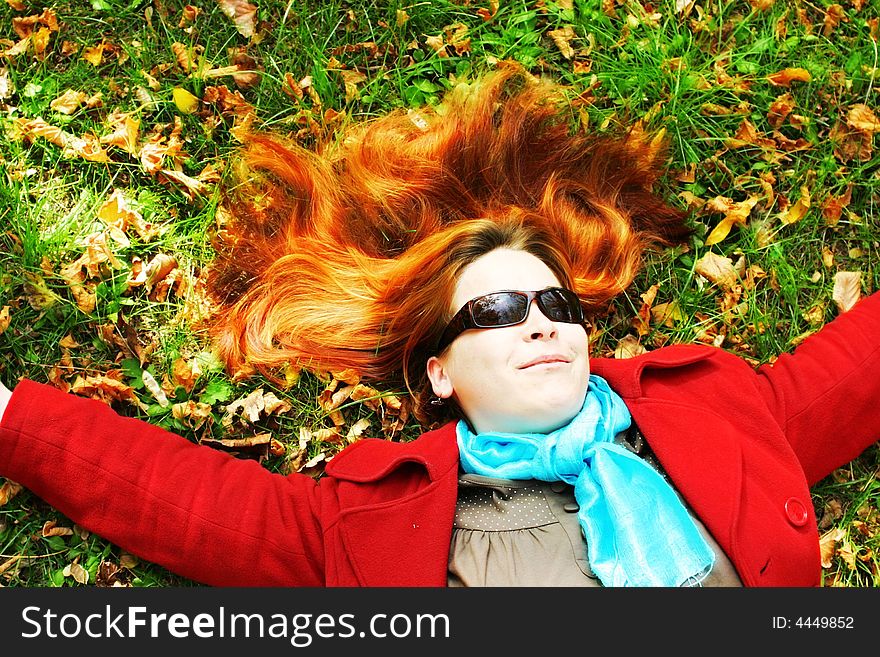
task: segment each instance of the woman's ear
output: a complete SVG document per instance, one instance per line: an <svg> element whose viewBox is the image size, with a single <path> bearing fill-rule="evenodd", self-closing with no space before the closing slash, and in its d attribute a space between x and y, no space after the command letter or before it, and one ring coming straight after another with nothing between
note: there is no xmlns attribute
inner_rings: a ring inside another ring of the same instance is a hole
<svg viewBox="0 0 880 657"><path fill-rule="evenodd" d="M427 375L431 383L433 391L438 397L442 399L448 398L453 394L454 389L446 368L441 360L435 356L431 356L426 363Z"/></svg>

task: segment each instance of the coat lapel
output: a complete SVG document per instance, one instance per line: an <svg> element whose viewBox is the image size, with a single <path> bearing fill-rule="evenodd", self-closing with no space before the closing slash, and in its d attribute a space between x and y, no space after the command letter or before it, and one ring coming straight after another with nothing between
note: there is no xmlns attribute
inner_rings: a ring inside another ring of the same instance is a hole
<svg viewBox="0 0 880 657"><path fill-rule="evenodd" d="M336 457L327 472L342 482L357 482L370 489L383 488L396 472L417 469L421 474L407 476L407 490L399 497L377 496L373 502L364 504L353 503L340 509L339 528L347 556L361 585L370 587L413 586L446 586L447 567L457 493L458 471L458 454L453 422L439 429L425 434L416 441L404 444L368 440L344 459ZM362 494L360 499L374 499Z"/></svg>

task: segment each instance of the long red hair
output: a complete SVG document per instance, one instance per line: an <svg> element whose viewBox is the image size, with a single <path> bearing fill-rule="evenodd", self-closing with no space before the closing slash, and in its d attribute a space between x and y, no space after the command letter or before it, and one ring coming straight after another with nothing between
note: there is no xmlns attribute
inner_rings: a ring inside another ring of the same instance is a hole
<svg viewBox="0 0 880 657"><path fill-rule="evenodd" d="M548 264L562 282L578 292L587 311L596 310L627 287L638 272L646 247L684 242L690 234L682 212L666 204L652 189L663 169L665 154L659 140L632 132L615 138L572 131L561 87L533 77L516 64L506 62L471 85L454 88L438 108L417 112L398 111L348 128L331 141L309 150L271 135L253 135L242 152L237 180L225 205L233 216L218 245L208 285L220 305L210 328L221 358L231 369L253 368L270 377L284 364L334 371L354 369L365 378L405 384L415 397L415 417L427 424L444 418L426 404L429 389L424 365L453 310L449 306L459 271L483 253L502 246L527 249Z"/></svg>

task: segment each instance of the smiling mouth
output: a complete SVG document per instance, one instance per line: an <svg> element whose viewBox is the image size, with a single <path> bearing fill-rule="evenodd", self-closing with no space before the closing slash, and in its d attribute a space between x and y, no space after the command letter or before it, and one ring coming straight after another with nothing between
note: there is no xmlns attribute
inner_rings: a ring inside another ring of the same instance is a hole
<svg viewBox="0 0 880 657"><path fill-rule="evenodd" d="M545 356L530 361L519 367L519 369L526 369L538 366L545 366L566 364L570 362L569 360L559 355L551 355Z"/></svg>

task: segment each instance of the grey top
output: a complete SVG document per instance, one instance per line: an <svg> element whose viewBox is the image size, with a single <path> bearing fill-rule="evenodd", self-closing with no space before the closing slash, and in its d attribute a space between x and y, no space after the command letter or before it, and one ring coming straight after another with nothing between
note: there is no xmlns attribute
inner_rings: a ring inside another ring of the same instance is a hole
<svg viewBox="0 0 880 657"><path fill-rule="evenodd" d="M586 542L577 517L578 506L572 486L563 482L518 481L461 473L448 568L448 586L546 586L553 587L602 586L588 564ZM742 586L741 582L732 564L702 523L690 512L695 524L717 555L712 572L699 584L703 586ZM639 434L635 431L633 443L621 434L617 442L638 453L662 473Z"/></svg>

